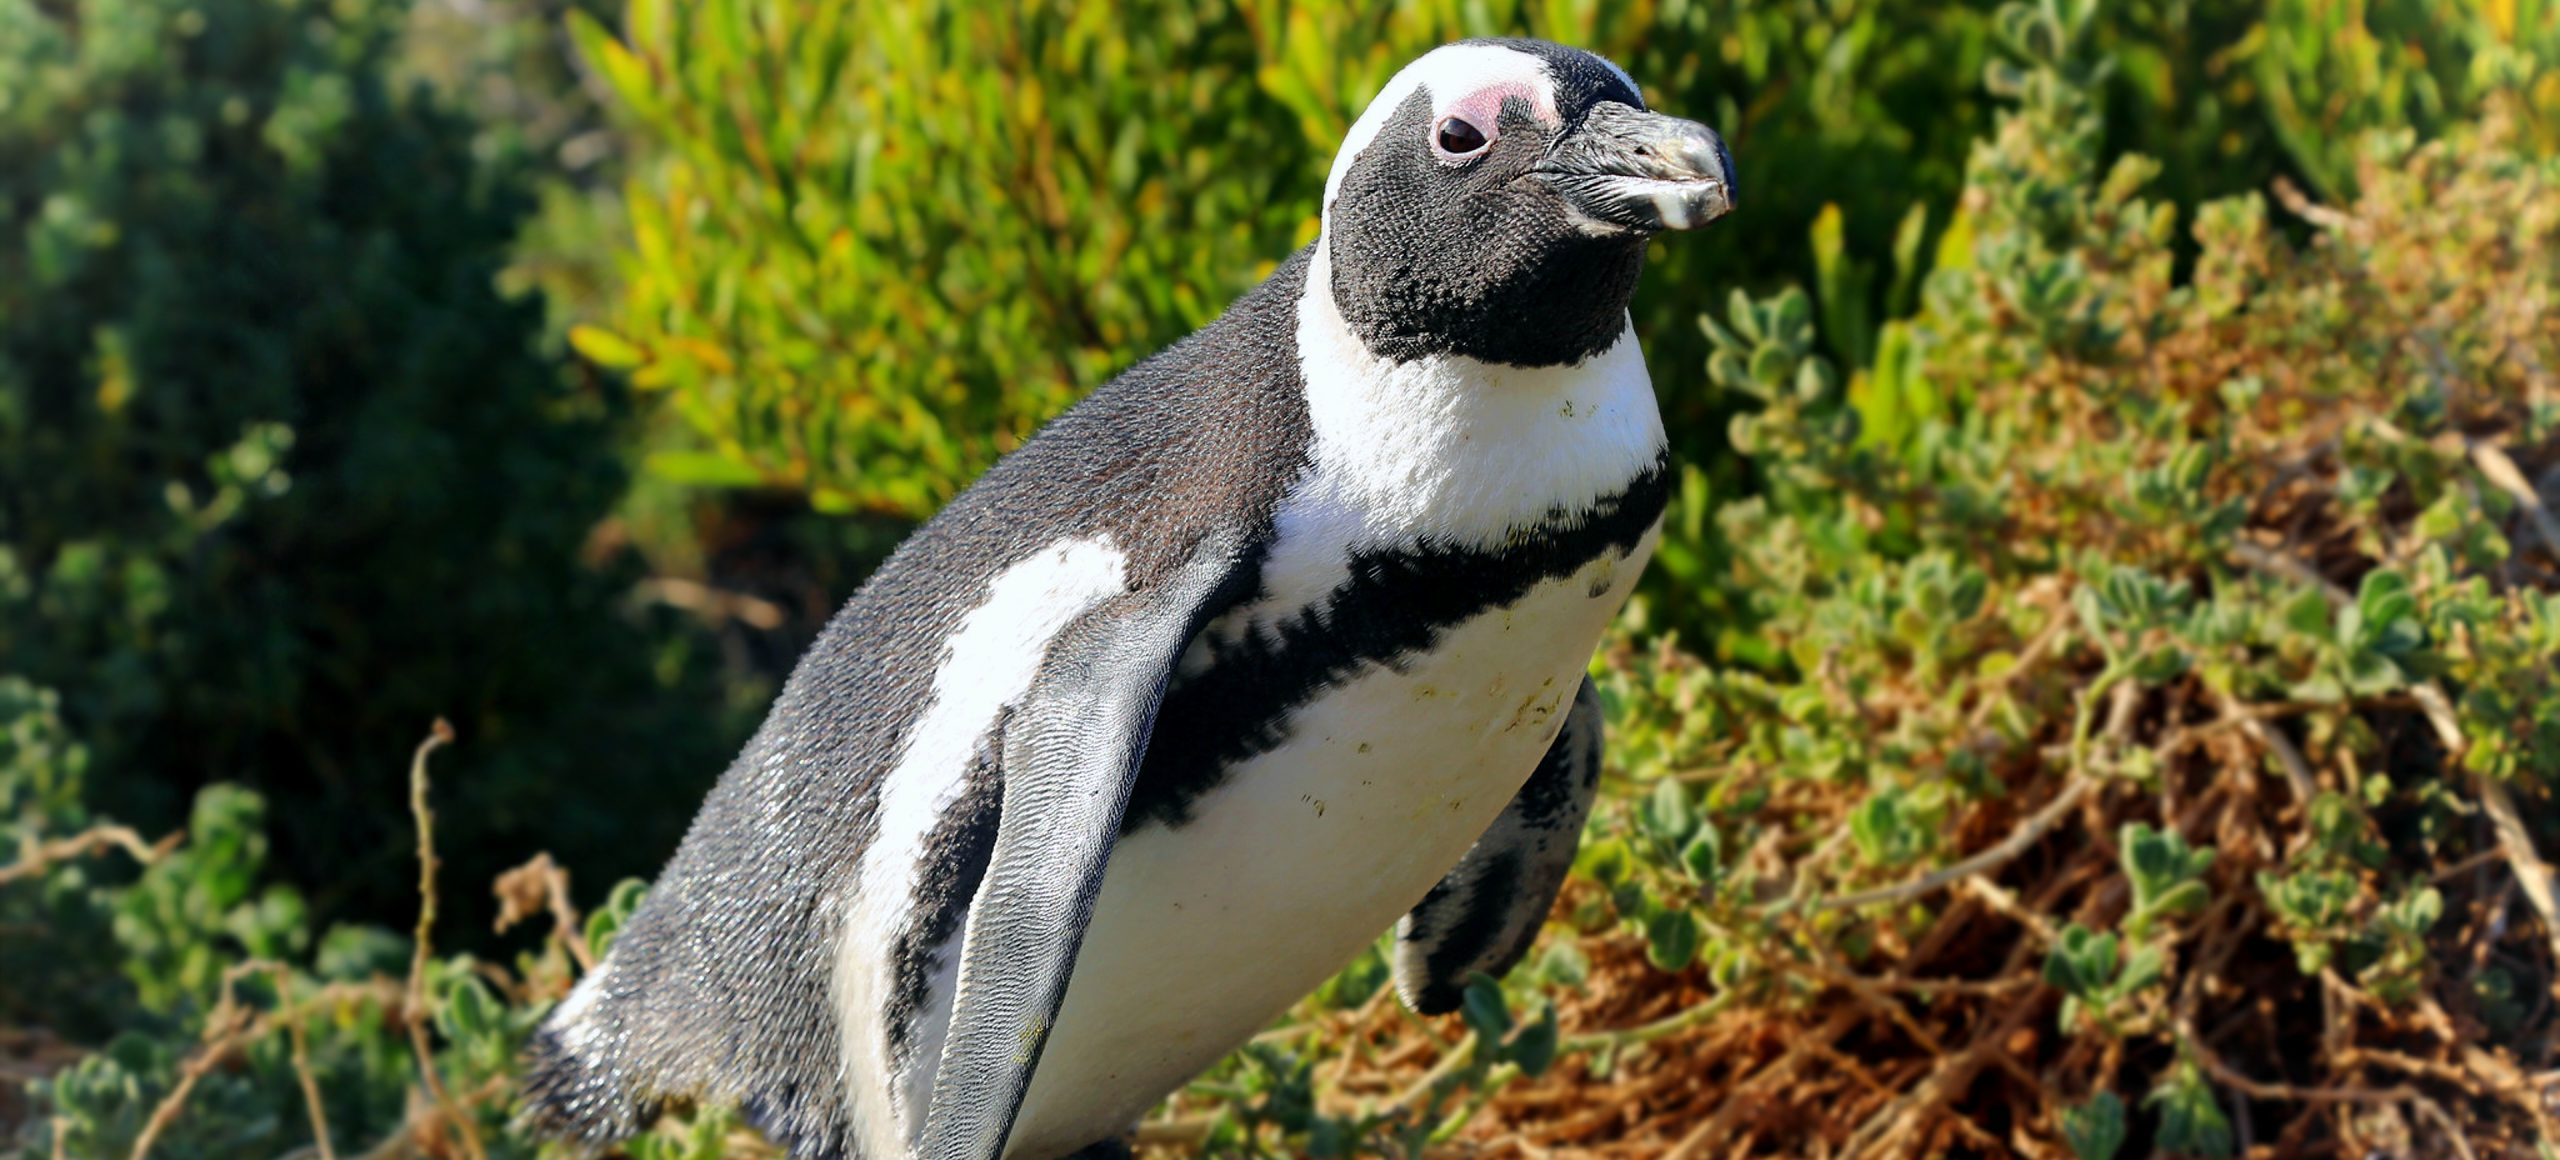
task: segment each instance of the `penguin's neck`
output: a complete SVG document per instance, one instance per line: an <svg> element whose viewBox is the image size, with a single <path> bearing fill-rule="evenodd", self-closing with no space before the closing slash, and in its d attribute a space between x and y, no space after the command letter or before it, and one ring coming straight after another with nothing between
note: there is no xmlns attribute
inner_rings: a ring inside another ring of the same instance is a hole
<svg viewBox="0 0 2560 1160"><path fill-rule="evenodd" d="M1497 549L1561 516L1571 517L1627 490L1632 481L1658 464L1667 444L1642 354L1630 327L1609 348L1578 363L1539 367L1507 366L1455 355L1436 355L1400 362L1379 357L1360 340L1336 302L1326 239L1318 240L1297 307L1296 339L1310 425L1309 466L1286 507L1321 520L1346 548L1425 544L1442 548Z"/></svg>

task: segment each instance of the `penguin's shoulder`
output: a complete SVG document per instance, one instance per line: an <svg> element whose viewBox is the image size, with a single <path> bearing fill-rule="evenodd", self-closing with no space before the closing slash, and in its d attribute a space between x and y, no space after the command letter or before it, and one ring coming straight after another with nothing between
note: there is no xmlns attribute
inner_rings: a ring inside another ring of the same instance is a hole
<svg viewBox="0 0 2560 1160"><path fill-rule="evenodd" d="M1048 426L989 475L983 486L986 514L1042 536L1106 535L1129 556L1133 583L1140 585L1178 564L1212 530L1239 533L1248 546L1262 542L1279 501L1306 463L1311 435L1296 339L1296 310L1308 267L1304 251L1286 262L1210 324L1134 365Z"/></svg>
<svg viewBox="0 0 2560 1160"><path fill-rule="evenodd" d="M805 690L827 705L906 705L920 698L946 639L996 576L1016 563L1071 541L1105 540L1123 561L1128 585L1142 590L1175 568L1212 532L1230 533L1251 553L1266 546L1279 501L1306 467L1311 434L1294 331L1310 251L1300 251L1208 325L1132 366L1042 428L905 540L823 630L784 694Z"/></svg>

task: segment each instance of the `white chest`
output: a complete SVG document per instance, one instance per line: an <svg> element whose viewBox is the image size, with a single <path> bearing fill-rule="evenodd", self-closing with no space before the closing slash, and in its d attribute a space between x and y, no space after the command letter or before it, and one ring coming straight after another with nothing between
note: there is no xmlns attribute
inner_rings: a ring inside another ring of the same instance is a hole
<svg viewBox="0 0 2560 1160"><path fill-rule="evenodd" d="M1499 814L1547 750L1606 623L1622 605L1655 542L1649 533L1632 553L1607 555L1446 631L1435 648L1399 668L1373 665L1293 713L1287 742L1236 767L1217 791L1201 798L1188 825L1138 830L1117 846L1064 1008L1017 1124L1014 1152L1028 1156L1080 1145L1123 1128L1169 1091L1214 1062L1339 968L1422 897Z"/></svg>

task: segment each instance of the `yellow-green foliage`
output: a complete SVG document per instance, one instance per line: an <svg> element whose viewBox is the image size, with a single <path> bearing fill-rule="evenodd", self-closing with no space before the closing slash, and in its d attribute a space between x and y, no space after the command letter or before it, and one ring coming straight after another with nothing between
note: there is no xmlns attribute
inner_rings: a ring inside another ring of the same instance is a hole
<svg viewBox="0 0 2560 1160"><path fill-rule="evenodd" d="M2560 13L2551 0L2483 0L2450 4L2427 0L2274 0L2250 72L2264 90L2278 130L2308 176L2327 194L2351 188L2357 144L2369 130L2414 127L2431 133L2462 119L2489 93L2513 94L2520 144L2548 152L2560 141Z"/></svg>
<svg viewBox="0 0 2560 1160"><path fill-rule="evenodd" d="M1316 201L1333 149L1368 96L1409 58L1460 35L1530 32L1590 46L1623 60L1661 105L1718 123L1747 154L1744 198L1761 222L1705 245L1661 248L1638 313L1673 383L1696 386L1688 318L1709 300L1703 287L1797 263L1801 225L1835 201L1878 242L1917 200L1952 193L1963 146L1983 108L1971 91L1988 35L1980 15L1955 4L1844 10L1825 3L1525 3L1017 5L1000 10L936 0L827 4L748 0L634 0L619 36L580 18L577 39L656 158L631 185L624 293L609 318L574 334L580 351L664 396L700 438L655 460L662 474L694 482L781 484L825 508L923 516L1045 417L1140 356L1204 322L1315 231ZM1674 418L1706 418L1704 392L1674 390Z"/></svg>

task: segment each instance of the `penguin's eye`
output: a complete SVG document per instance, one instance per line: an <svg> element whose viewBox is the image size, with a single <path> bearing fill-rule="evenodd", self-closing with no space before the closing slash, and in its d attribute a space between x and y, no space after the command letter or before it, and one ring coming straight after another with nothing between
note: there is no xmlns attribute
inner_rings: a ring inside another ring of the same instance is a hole
<svg viewBox="0 0 2560 1160"><path fill-rule="evenodd" d="M1442 119L1438 127L1434 142L1440 151L1452 157L1462 157L1476 153L1487 147L1490 143L1486 134L1471 122L1459 117L1453 116Z"/></svg>

